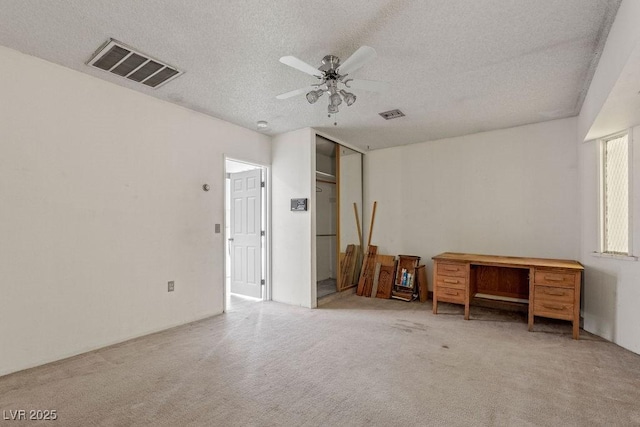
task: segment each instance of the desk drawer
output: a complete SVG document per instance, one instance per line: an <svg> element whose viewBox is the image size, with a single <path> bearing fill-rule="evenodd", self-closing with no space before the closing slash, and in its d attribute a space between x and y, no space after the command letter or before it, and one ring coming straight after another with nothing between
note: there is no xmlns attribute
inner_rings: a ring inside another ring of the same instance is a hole
<svg viewBox="0 0 640 427"><path fill-rule="evenodd" d="M467 280L465 277L460 277L442 276L438 275L436 278L436 285L439 287L445 287L459 289L465 290L466 286Z"/></svg>
<svg viewBox="0 0 640 427"><path fill-rule="evenodd" d="M465 290L463 289L453 288L440 286L436 286L436 294L438 301L450 302L464 304L465 300Z"/></svg>
<svg viewBox="0 0 640 427"><path fill-rule="evenodd" d="M534 302L534 315L538 316L568 320L573 320L573 313L574 305L571 303L566 303L536 299Z"/></svg>
<svg viewBox="0 0 640 427"><path fill-rule="evenodd" d="M576 275L578 273L559 270L554 270L536 269L534 275L534 283L538 285L548 285L558 287L575 287Z"/></svg>
<svg viewBox="0 0 640 427"><path fill-rule="evenodd" d="M437 275L447 276L462 277L466 277L467 271L467 265L459 263L446 263L438 262L436 267L436 271Z"/></svg>
<svg viewBox="0 0 640 427"><path fill-rule="evenodd" d="M574 304L574 289L570 288L562 287L558 287L544 286L536 285L534 289L534 301L542 301L554 303L569 304Z"/></svg>

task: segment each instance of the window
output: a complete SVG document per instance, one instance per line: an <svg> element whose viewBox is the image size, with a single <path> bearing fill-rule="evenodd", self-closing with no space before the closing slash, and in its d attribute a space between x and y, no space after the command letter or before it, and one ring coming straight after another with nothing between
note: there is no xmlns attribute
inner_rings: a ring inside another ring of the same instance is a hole
<svg viewBox="0 0 640 427"><path fill-rule="evenodd" d="M630 255L631 251L629 205L630 207L629 184L629 161L630 157L629 134L626 132L608 137L601 141L601 162L600 166L601 172L601 252L613 255Z"/></svg>

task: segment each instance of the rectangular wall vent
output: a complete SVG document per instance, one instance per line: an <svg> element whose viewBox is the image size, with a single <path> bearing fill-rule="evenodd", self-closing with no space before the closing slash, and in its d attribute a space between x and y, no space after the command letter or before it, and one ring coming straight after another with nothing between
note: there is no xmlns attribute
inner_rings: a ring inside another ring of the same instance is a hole
<svg viewBox="0 0 640 427"><path fill-rule="evenodd" d="M389 120L405 116L404 112L403 114L399 109L395 109L393 110L392 110L380 113L378 114L381 116L386 120Z"/></svg>
<svg viewBox="0 0 640 427"><path fill-rule="evenodd" d="M111 38L89 61L87 65L127 78L153 88L157 88L184 73L172 66L166 64L160 61L133 49Z"/></svg>

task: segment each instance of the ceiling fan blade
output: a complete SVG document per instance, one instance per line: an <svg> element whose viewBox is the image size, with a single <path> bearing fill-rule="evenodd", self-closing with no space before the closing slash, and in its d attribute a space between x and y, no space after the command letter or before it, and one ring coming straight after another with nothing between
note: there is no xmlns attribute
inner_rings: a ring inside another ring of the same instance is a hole
<svg viewBox="0 0 640 427"><path fill-rule="evenodd" d="M361 67L366 63L376 58L377 54L374 48L366 46L362 46L357 50L339 66L337 70L339 74L343 74L342 75L351 73L355 71Z"/></svg>
<svg viewBox="0 0 640 427"><path fill-rule="evenodd" d="M293 56L285 56L280 58L280 62L291 67L308 74L318 77L322 77L322 72L316 68L301 60Z"/></svg>
<svg viewBox="0 0 640 427"><path fill-rule="evenodd" d="M315 87L311 86L307 87L305 87L281 94L277 95L276 98L281 100L283 99L287 99L294 96L308 92L315 89Z"/></svg>
<svg viewBox="0 0 640 427"><path fill-rule="evenodd" d="M386 92L391 87L390 83L386 82L369 80L355 79L349 79L345 81L345 86L351 89L359 89L372 92Z"/></svg>

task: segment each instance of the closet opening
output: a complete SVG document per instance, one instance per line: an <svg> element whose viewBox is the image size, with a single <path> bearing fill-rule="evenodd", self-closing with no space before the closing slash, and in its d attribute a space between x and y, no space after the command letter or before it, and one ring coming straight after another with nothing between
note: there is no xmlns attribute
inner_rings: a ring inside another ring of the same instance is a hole
<svg viewBox="0 0 640 427"><path fill-rule="evenodd" d="M316 234L316 287L318 305L338 297L341 292L356 289L362 258L362 231L359 226L362 216L362 154L321 136L316 135L316 185L315 192Z"/></svg>

